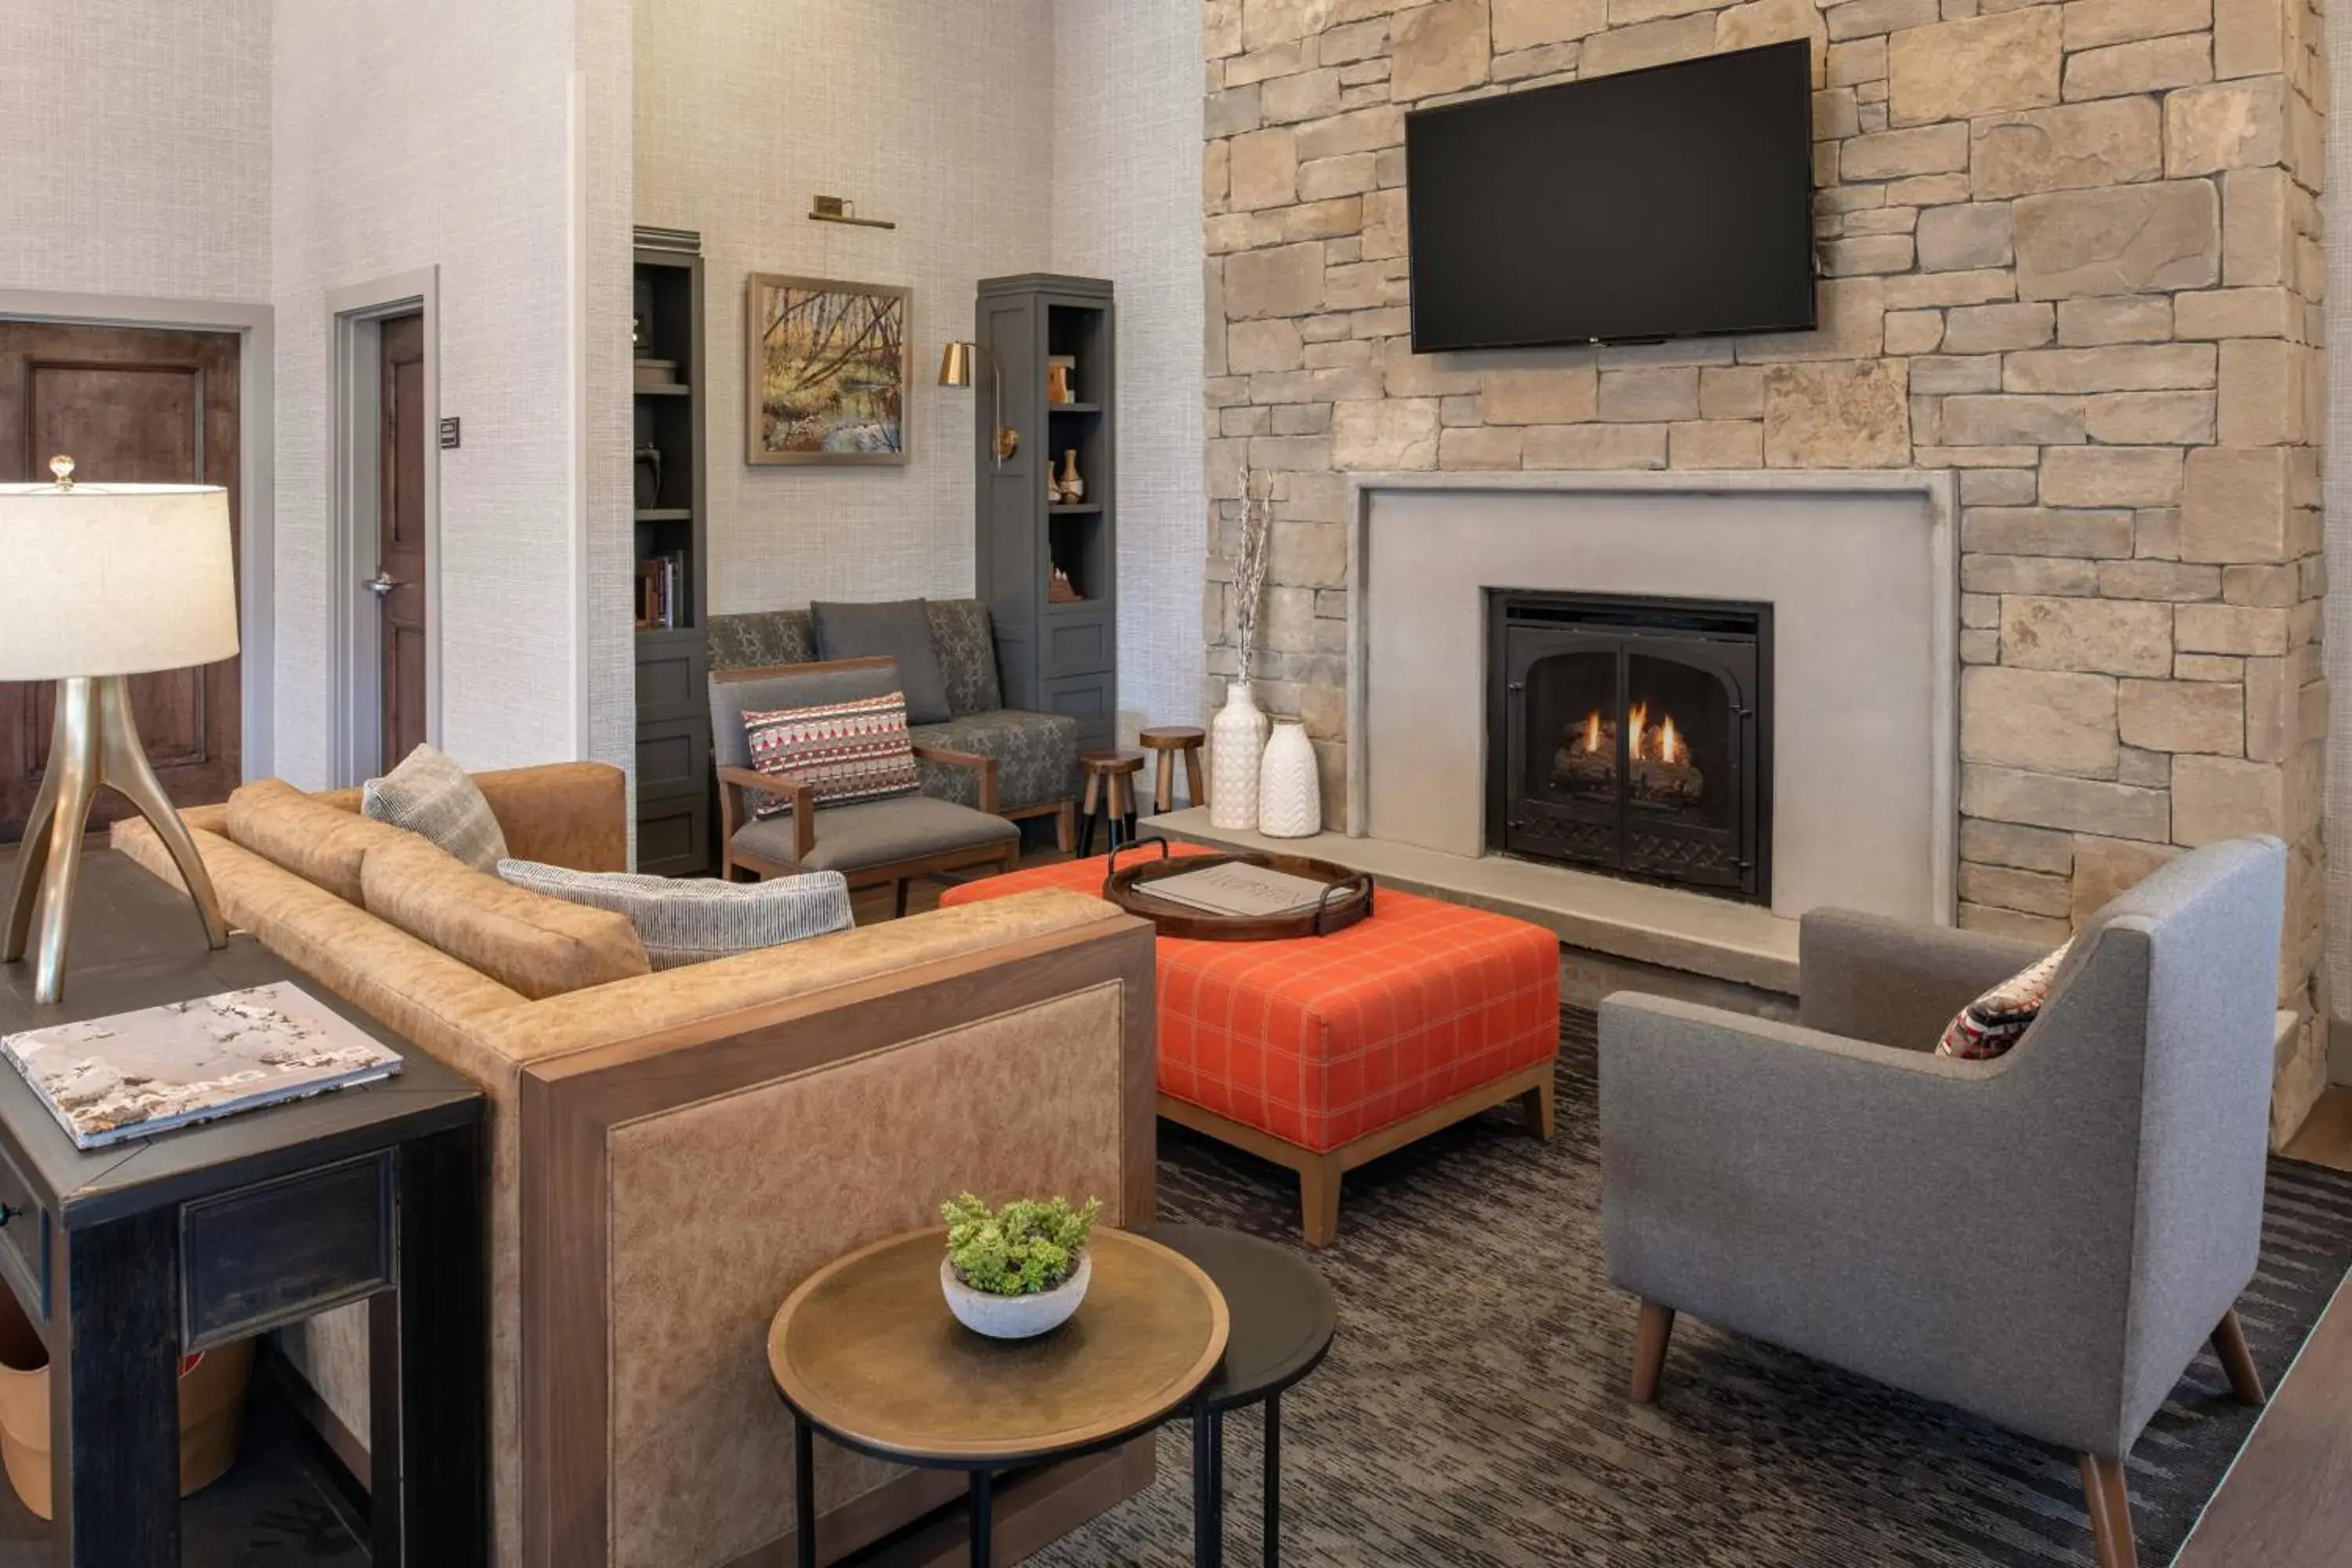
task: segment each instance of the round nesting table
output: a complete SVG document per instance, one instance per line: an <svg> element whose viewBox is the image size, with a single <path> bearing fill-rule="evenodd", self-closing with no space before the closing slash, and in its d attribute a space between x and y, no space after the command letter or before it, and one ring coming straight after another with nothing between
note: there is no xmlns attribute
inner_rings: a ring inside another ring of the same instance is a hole
<svg viewBox="0 0 2352 1568"><path fill-rule="evenodd" d="M1329 1286L1314 1268L1292 1249L1234 1230L1207 1226L1155 1224L1139 1233L1191 1259L1209 1276L1227 1302L1232 1325L1223 1363L1200 1389L1195 1405L1205 1406L1206 1421L1195 1417L1196 1530L1202 1489L1219 1513L1213 1531L1220 1534L1223 1489L1222 1418L1226 1411L1264 1402L1264 1563L1273 1568L1279 1563L1280 1397L1284 1391L1313 1372L1326 1357L1336 1331L1336 1302ZM1195 1552L1198 1562L1215 1563L1223 1556L1220 1543L1208 1552ZM1205 1465L1201 1442L1206 1426Z"/></svg>
<svg viewBox="0 0 2352 1568"><path fill-rule="evenodd" d="M790 1295L772 1321L768 1343L770 1372L795 1422L796 1548L802 1568L817 1564L813 1437L818 1430L844 1447L902 1464L969 1472L971 1563L991 1563L993 1479L997 1472L1107 1449L1196 1406L1228 1345L1226 1301L1203 1268L1168 1246L1106 1226L1089 1239L1094 1269L1086 1301L1065 1326L1030 1341L995 1342L967 1330L950 1314L938 1281L946 1232L937 1228L896 1237L845 1257L814 1274ZM1211 1416L1195 1421L1195 1516L1200 1562L1216 1561L1204 1528L1214 1522Z"/></svg>

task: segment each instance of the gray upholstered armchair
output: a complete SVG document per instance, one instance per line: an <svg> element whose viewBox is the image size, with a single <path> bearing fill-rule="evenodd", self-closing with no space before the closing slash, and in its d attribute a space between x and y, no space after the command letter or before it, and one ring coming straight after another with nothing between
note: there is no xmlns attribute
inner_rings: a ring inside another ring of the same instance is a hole
<svg viewBox="0 0 2352 1568"><path fill-rule="evenodd" d="M2269 838L2231 841L2187 854L2111 903L2080 931L2037 1021L2004 1058L1969 1062L1930 1054L1946 1021L1978 993L2041 955L2035 947L1989 936L1825 911L1801 922L1800 1023L1775 1023L1626 993L1603 1002L1600 1027L1604 1233L1612 1279L1640 1298L1633 1397L1653 1399L1677 1310L1964 1409L2078 1453L2102 1565L2134 1562L2122 1458L2209 1337L2240 1398L2263 1397L2232 1306L2255 1268L2262 1218L2284 884L2284 847Z"/></svg>

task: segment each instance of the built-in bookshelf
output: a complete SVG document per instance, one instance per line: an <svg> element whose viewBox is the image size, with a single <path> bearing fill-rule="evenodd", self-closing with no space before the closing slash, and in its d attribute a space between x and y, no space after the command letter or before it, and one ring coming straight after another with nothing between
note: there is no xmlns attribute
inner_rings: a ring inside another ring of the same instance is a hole
<svg viewBox="0 0 2352 1568"><path fill-rule="evenodd" d="M707 700L707 421L703 265L698 235L640 228L635 258L633 300L635 491L637 866L643 871L675 875L708 875L712 866L710 740Z"/></svg>
<svg viewBox="0 0 2352 1568"><path fill-rule="evenodd" d="M1077 721L1082 747L1114 745L1117 724L1115 385L1113 290L1109 281L1045 273L985 279L978 287L975 337L982 356L974 384L982 403L975 424L977 582L992 615L1007 707L1067 714ZM1021 442L1012 458L997 459L991 437L1000 422L1018 432ZM1052 479L1069 468L1072 453L1084 492L1075 500L1060 498ZM1003 407L990 407L1001 378Z"/></svg>

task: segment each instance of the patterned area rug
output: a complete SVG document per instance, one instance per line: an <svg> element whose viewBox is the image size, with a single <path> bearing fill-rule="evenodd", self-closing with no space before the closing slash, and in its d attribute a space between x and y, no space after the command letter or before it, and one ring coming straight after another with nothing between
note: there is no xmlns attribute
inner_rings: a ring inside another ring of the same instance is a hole
<svg viewBox="0 0 2352 1568"><path fill-rule="evenodd" d="M1315 1257L1339 1294L1341 1331L1328 1362L1284 1400L1284 1556L1291 1563L1546 1568L1558 1564L1825 1568L2094 1564L2074 1457L1962 1415L1686 1318L1677 1323L1660 1404L1636 1411L1624 1399L1633 1306L1606 1282L1600 1245L1593 1016L1565 1015L1555 1140L1545 1145L1519 1133L1515 1111L1490 1112L1349 1176L1338 1244ZM2275 1384L2352 1262L2352 1175L2274 1159L2260 1274L2239 1307L2262 1374ZM2130 1481L2142 1563L2168 1563L2252 1427L2209 1352L2196 1362L2131 1455ZM1162 1128L1161 1217L1231 1226L1297 1244L1296 1182L1252 1157ZM1055 1568L1191 1563L1190 1438L1181 1422L1163 1431L1154 1487L1030 1561ZM1259 1563L1260 1429L1254 1412L1228 1418L1227 1560Z"/></svg>

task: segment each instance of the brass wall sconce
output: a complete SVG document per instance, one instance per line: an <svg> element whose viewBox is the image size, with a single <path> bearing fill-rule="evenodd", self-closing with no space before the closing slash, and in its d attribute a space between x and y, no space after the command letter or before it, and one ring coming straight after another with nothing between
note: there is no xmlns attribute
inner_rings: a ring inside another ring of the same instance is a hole
<svg viewBox="0 0 2352 1568"><path fill-rule="evenodd" d="M951 341L945 347L938 379L940 385L953 387L972 386L973 362L981 352L977 344L969 341ZM991 363L994 401L992 408L999 421L991 446L998 467L1016 454L1020 440L1019 431L1001 422L1003 404L1001 368L992 354Z"/></svg>

